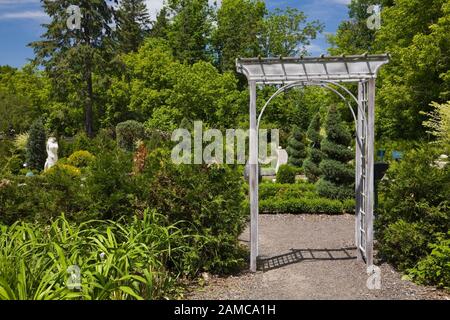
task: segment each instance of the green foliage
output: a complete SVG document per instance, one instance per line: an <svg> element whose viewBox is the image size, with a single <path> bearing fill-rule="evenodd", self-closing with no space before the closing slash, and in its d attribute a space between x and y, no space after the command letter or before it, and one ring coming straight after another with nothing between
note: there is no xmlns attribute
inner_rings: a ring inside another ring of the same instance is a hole
<svg viewBox="0 0 450 320"><path fill-rule="evenodd" d="M305 47L310 44L310 40L315 38L319 32L323 31L323 26L317 21L308 22L305 14L297 9L288 7L284 10L277 8L268 12L264 2L259 0L224 0L217 13L217 27L214 31L212 38L218 57L218 66L223 71L234 70L236 57L252 57L260 55L269 56L293 56L306 53Z"/></svg>
<svg viewBox="0 0 450 320"><path fill-rule="evenodd" d="M146 161L147 165L143 173L138 177L142 183L138 183L141 189L137 190L138 195L142 195L146 205L166 214L170 222L184 221L183 228L190 230L198 237L187 242L185 244L197 249L189 255L182 258L185 272L191 274L201 270L221 273L235 271L241 267L244 261L237 239L243 230L246 216L241 205L244 200L242 174L234 168L223 165L176 165L172 163L169 151L158 149L149 155Z"/></svg>
<svg viewBox="0 0 450 320"><path fill-rule="evenodd" d="M211 32L211 9L207 0L168 0L168 7L174 14L173 20L168 29L167 35L174 53L178 60L192 64L201 60L208 60L208 42Z"/></svg>
<svg viewBox="0 0 450 320"><path fill-rule="evenodd" d="M83 150L79 150L70 155L68 159L67 160L68 163L78 168L82 168L86 167L90 164L95 160L95 156L94 156L88 151Z"/></svg>
<svg viewBox="0 0 450 320"><path fill-rule="evenodd" d="M282 184L280 183L262 183L259 187L259 195L261 199L276 198L282 197L283 198L298 198L303 197L316 196L316 189L314 185L309 183Z"/></svg>
<svg viewBox="0 0 450 320"><path fill-rule="evenodd" d="M290 165L283 165L281 166L280 166L278 171L276 175L276 179L277 183L283 183L281 184L290 183L295 183L296 173L296 168Z"/></svg>
<svg viewBox="0 0 450 320"><path fill-rule="evenodd" d="M310 44L310 40L315 39L318 33L323 31L324 26L318 21L307 22L307 16L302 12L295 8L288 7L283 10L279 8L272 9L263 22L262 31L262 35L259 40L262 48L262 54L265 56L282 56L287 57L292 56L296 56L307 53L306 46Z"/></svg>
<svg viewBox="0 0 450 320"><path fill-rule="evenodd" d="M29 137L27 143L26 159L27 167L31 169L43 170L45 162L47 157L46 148L46 135L44 127L42 121L39 119L34 122L30 128L29 133Z"/></svg>
<svg viewBox="0 0 450 320"><path fill-rule="evenodd" d="M448 39L450 35L450 3L445 0L401 0L395 2L394 6L384 9L382 15L383 21L381 30L377 33L376 46L378 51L390 52L392 56L391 62L381 71L381 81L382 85L378 93L380 107L377 110L377 134L394 139L419 139L426 136L426 131L422 124L428 118L423 114L432 111L431 102L442 103L450 99L450 87L449 66L450 46L448 46Z"/></svg>
<svg viewBox="0 0 450 320"><path fill-rule="evenodd" d="M135 142L140 139L143 139L145 135L145 129L143 124L133 120L129 120L124 122L120 123L116 126L116 130L117 140L118 146L126 150L130 151L134 150L135 146Z"/></svg>
<svg viewBox="0 0 450 320"><path fill-rule="evenodd" d="M96 95L97 89L94 85L94 73L102 74L112 60L113 54L109 43L112 32L110 24L113 22L114 10L106 0L101 0L92 2L81 0L63 0L59 1L46 1L42 2L43 9L50 18L50 22L46 26L45 31L40 40L30 44L36 55L35 62L44 66L52 82L53 95L61 101L70 103L74 108L82 104L84 113L84 127L88 136L92 138L94 131L94 108L98 100ZM82 13L81 30L67 31L67 25L60 18L66 16L66 10L71 5L78 5Z"/></svg>
<svg viewBox="0 0 450 320"><path fill-rule="evenodd" d="M450 289L450 241L448 238L449 234L448 233L447 238L442 237L435 243L428 246L432 250L427 257L421 260L414 269L409 270L409 274L413 277L414 280L422 284L432 285L436 285L442 288Z"/></svg>
<svg viewBox="0 0 450 320"><path fill-rule="evenodd" d="M133 184L133 180L129 173L131 172L132 160L129 155L120 150L115 151L105 152L97 155L95 159L88 168L85 186L88 195L92 202L89 207L89 211L95 216L104 219L117 219L123 216L127 217L132 215L134 211L132 202L137 188Z"/></svg>
<svg viewBox="0 0 450 320"><path fill-rule="evenodd" d="M397 163L392 163L387 173L387 180L382 182L380 190L383 195L379 210L379 214L376 226L378 230L379 253L381 257L393 263L403 270L415 267L418 261L426 257L430 252L429 243L436 243L440 235L447 232L450 226L449 204L450 194L450 169L448 165L441 169L435 163L438 158L439 153L428 145L424 145L422 149L408 151L403 160Z"/></svg>
<svg viewBox="0 0 450 320"><path fill-rule="evenodd" d="M332 46L329 51L332 55L349 54L361 54L374 51L373 45L375 40L376 30L369 29L367 25L367 20L372 13L368 13L369 6L383 4L383 10L385 7L386 1L380 0L352 0L348 6L349 10L348 14L350 19L341 22L335 35L329 35L328 40Z"/></svg>
<svg viewBox="0 0 450 320"><path fill-rule="evenodd" d="M126 53L137 50L144 40L145 36L149 34L149 29L150 19L146 5L145 0L121 0L120 5L116 13L116 20L117 26L115 32L118 40L119 51Z"/></svg>
<svg viewBox="0 0 450 320"><path fill-rule="evenodd" d="M322 138L320 134L321 127L320 118L320 114L316 113L311 122L308 128L306 136L310 143L307 152L307 157L304 162L304 168L305 174L310 182L316 182L321 174L319 166L323 155L321 149L321 144Z"/></svg>
<svg viewBox="0 0 450 320"><path fill-rule="evenodd" d="M238 57L248 57L257 56L260 52L257 36L263 25L263 20L266 10L264 1L256 0L223 0L221 5L217 13L217 27L214 31L212 37L213 43L218 55L218 66L221 71L235 71L235 59Z"/></svg>
<svg viewBox="0 0 450 320"><path fill-rule="evenodd" d="M429 120L423 123L424 126L429 129L428 133L432 134L437 140L437 141L443 148L446 152L450 152L450 100L446 104L442 104L432 103L432 106L436 109L428 114Z"/></svg>
<svg viewBox="0 0 450 320"><path fill-rule="evenodd" d="M314 213L335 214L340 214L344 212L344 208L342 202L338 200L316 197L318 198L299 198L277 199L277 198L265 200L260 200L260 212L263 213L277 214L280 213L293 213L291 214L307 213L316 214Z"/></svg>
<svg viewBox="0 0 450 320"><path fill-rule="evenodd" d="M317 189L320 195L328 198L341 199L350 198L354 193L354 173L352 168L348 163L353 157L353 152L349 147L351 144L351 136L347 131L343 124L340 114L334 105L330 109L325 123L326 137L321 143L321 150L323 154L323 158L319 166L321 177L317 184Z"/></svg>
<svg viewBox="0 0 450 320"><path fill-rule="evenodd" d="M14 144L14 148L19 152L26 152L29 136L28 132L24 132L26 133L22 133L15 136L13 144Z"/></svg>
<svg viewBox="0 0 450 320"><path fill-rule="evenodd" d="M306 139L304 134L298 126L294 126L291 132L291 136L288 141L287 153L289 154L288 160L289 164L298 167L303 167L303 162L306 156Z"/></svg>
<svg viewBox="0 0 450 320"><path fill-rule="evenodd" d="M172 261L172 256L187 249L176 244L182 236L181 230L174 225L167 224L164 217L152 211L146 211L141 219L135 218L128 224L109 221L92 221L77 225L70 224L63 216L49 225L32 224L20 222L8 227L2 226L0 234L0 300L81 300L104 300L159 299L177 296L175 274L169 271L166 266ZM70 281L70 271L78 267L81 273L80 288L70 288L70 284L78 284Z"/></svg>

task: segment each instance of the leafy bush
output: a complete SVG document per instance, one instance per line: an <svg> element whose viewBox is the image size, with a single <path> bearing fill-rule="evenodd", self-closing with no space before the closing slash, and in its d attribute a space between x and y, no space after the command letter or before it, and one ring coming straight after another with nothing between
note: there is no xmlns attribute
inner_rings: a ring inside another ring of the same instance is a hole
<svg viewBox="0 0 450 320"><path fill-rule="evenodd" d="M243 264L245 260L240 246L237 240L244 228L246 215L241 205L244 199L243 190L242 172L226 165L176 165L172 163L169 150L157 149L150 154L146 161L147 165L142 174L136 177L136 185L141 186L137 193L142 196L142 201L148 206L166 214L170 222L184 221L183 228L198 236L185 243L194 249L189 254L179 259L185 264L184 270L189 274L194 274L201 270L205 270L213 272L226 273L238 270Z"/></svg>
<svg viewBox="0 0 450 320"><path fill-rule="evenodd" d="M42 121L39 119L32 123L29 133L29 137L27 143L27 150L26 159L28 168L40 170L43 170L47 155L46 150L46 135L44 127Z"/></svg>
<svg viewBox="0 0 450 320"><path fill-rule="evenodd" d="M447 232L450 228L450 166L448 165L441 169L434 163L441 151L433 149L428 145L424 145L421 149L408 151L402 161L393 163L387 173L387 179L383 180L380 186L380 191L383 199L380 203L378 219L376 221L377 235L380 257L392 263L402 270L414 268L419 261L426 258L431 252L430 244L437 243L441 234ZM427 259L430 264L435 257ZM440 276L435 275L434 282Z"/></svg>
<svg viewBox="0 0 450 320"><path fill-rule="evenodd" d="M22 152L26 152L29 136L28 132L26 132L24 133L18 134L14 139L14 146L17 151Z"/></svg>
<svg viewBox="0 0 450 320"><path fill-rule="evenodd" d="M413 279L422 284L435 285L450 290L450 239L440 238L437 243L429 244L429 247L432 251L428 255L428 256L419 261L419 262L415 268L409 270L409 274L413 277ZM450 233L446 236L449 237Z"/></svg>
<svg viewBox="0 0 450 320"><path fill-rule="evenodd" d="M296 170L293 166L287 165L283 165L281 166L280 166L276 176L276 181L283 184L286 183L295 183L296 174Z"/></svg>
<svg viewBox="0 0 450 320"><path fill-rule="evenodd" d="M143 124L139 122L133 120L129 120L124 122L120 123L116 126L116 130L117 140L118 146L129 151L133 150L135 146L135 142L140 139L143 139L145 135L145 128Z"/></svg>
<svg viewBox="0 0 450 320"><path fill-rule="evenodd" d="M86 167L95 160L95 156L94 156L88 151L83 150L79 150L70 155L68 159L67 160L68 163L78 168L82 168Z"/></svg>
<svg viewBox="0 0 450 320"><path fill-rule="evenodd" d="M43 173L45 176L49 176L54 177L60 175L66 175L72 178L76 178L80 176L81 175L81 171L76 167L68 164L56 164L56 165L50 168Z"/></svg>
<svg viewBox="0 0 450 320"><path fill-rule="evenodd" d="M86 175L87 175L85 183L87 189L86 191L92 200L89 210L96 216L102 219L117 219L124 216L132 216L134 209L132 202L135 198L136 188L130 174L132 170L132 160L130 156L119 149L112 152L105 152L98 155L88 168Z"/></svg>

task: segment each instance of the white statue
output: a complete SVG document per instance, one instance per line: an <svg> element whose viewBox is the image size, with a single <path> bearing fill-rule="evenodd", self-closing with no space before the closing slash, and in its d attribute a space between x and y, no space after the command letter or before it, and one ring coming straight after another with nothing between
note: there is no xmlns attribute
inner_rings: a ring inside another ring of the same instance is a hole
<svg viewBox="0 0 450 320"><path fill-rule="evenodd" d="M45 163L44 170L46 170L50 168L56 164L58 160L58 144L56 138L52 137L50 137L47 142L46 148L47 152L48 155Z"/></svg>
<svg viewBox="0 0 450 320"><path fill-rule="evenodd" d="M275 171L278 172L280 166L288 163L288 155L286 150L281 148L281 146L279 146L277 152L277 162Z"/></svg>

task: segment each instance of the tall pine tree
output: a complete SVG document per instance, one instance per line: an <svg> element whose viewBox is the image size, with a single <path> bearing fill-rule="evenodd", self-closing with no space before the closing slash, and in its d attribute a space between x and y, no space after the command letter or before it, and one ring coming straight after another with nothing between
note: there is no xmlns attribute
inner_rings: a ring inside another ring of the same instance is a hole
<svg viewBox="0 0 450 320"><path fill-rule="evenodd" d="M43 1L42 5L44 10L51 19L50 23L42 25L46 30L42 36L42 40L30 44L36 55L35 62L44 66L53 81L54 91L59 98L75 107L82 103L84 109L84 125L87 135L92 137L94 132L93 121L95 98L93 79L94 73L102 74L113 54L111 47L110 37L112 33L111 25L114 17L114 10L112 3L118 1L95 0L60 0L58 1ZM72 5L79 6L81 14L80 29L69 29L67 23L71 15L67 10ZM68 97L72 100L67 101Z"/></svg>
<svg viewBox="0 0 450 320"><path fill-rule="evenodd" d="M308 128L307 133L307 138L310 142L307 152L309 154L304 162L304 168L305 174L310 182L316 182L319 178L320 174L320 170L319 166L323 156L321 149L321 144L322 138L320 134L321 126L320 113L316 113L313 118Z"/></svg>
<svg viewBox="0 0 450 320"><path fill-rule="evenodd" d="M171 11L173 18L168 33L168 38L173 50L174 54L180 61L192 64L201 60L208 60L209 57L208 48L212 25L212 10L207 0L168 0L168 7Z"/></svg>
<svg viewBox="0 0 450 320"><path fill-rule="evenodd" d="M150 19L147 7L144 0L121 0L119 8L116 13L116 18L117 28L116 33L120 52L128 53L129 52L136 52L146 36L149 35Z"/></svg>
<svg viewBox="0 0 450 320"><path fill-rule="evenodd" d="M344 126L339 112L334 105L330 107L325 124L326 133L326 137L322 142L321 147L324 157L319 166L322 175L320 179L317 183L317 190L320 195L326 197L340 199L351 198L354 194L354 171L349 162L354 156L353 152L350 147L351 143L351 136Z"/></svg>

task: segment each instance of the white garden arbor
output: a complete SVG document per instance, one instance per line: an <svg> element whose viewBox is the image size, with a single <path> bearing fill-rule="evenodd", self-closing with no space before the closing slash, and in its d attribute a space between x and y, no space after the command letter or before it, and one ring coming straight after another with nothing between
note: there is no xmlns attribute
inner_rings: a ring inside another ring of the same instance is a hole
<svg viewBox="0 0 450 320"><path fill-rule="evenodd" d="M249 109L250 119L249 150L249 186L251 224L250 229L251 243L250 270L256 273L258 252L258 130L262 115L272 99L290 88L309 86L320 86L337 94L348 106L352 112L356 125L355 192L356 203L355 226L355 242L358 260L364 260L369 267L373 265L373 220L374 198L374 136L375 82L378 70L383 65L389 62L389 55L360 55L356 56L280 58L238 58L236 62L237 72L246 75L249 84L250 96L250 105ZM263 85L276 85L278 89L267 102L257 117L256 98L256 88ZM358 97L354 96L342 83L358 83Z"/></svg>

